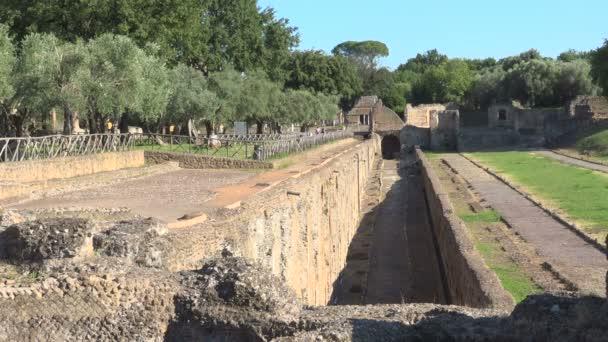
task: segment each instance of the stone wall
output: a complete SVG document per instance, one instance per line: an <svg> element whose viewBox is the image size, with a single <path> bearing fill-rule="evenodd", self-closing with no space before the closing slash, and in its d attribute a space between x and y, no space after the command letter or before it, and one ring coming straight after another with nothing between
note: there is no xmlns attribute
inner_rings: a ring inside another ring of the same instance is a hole
<svg viewBox="0 0 608 342"><path fill-rule="evenodd" d="M0 285L0 341L161 341L175 312L173 298L179 284L174 276L166 273L139 270L135 273L116 274L80 275L76 277L66 276L51 278L25 286Z"/></svg>
<svg viewBox="0 0 608 342"><path fill-rule="evenodd" d="M432 149L439 150L457 150L457 140L460 124L460 115L458 110L445 110L443 111L432 111L430 114L430 145Z"/></svg>
<svg viewBox="0 0 608 342"><path fill-rule="evenodd" d="M373 126L375 131L392 130L400 130L404 125L403 120L393 111L389 108L382 105L374 107L374 110L372 116L374 122Z"/></svg>
<svg viewBox="0 0 608 342"><path fill-rule="evenodd" d="M273 168L273 164L269 162L219 157L215 157L203 155L171 152L147 151L145 153L145 159L147 163L156 164L171 162L178 162L181 168L190 169L268 169Z"/></svg>
<svg viewBox="0 0 608 342"><path fill-rule="evenodd" d="M405 112L406 124L412 126L426 128L430 128L430 118L431 112L435 111L437 112L446 110L446 106L439 104L426 104L415 106L408 104L406 107Z"/></svg>
<svg viewBox="0 0 608 342"><path fill-rule="evenodd" d="M62 179L127 168L140 167L144 165L144 151L128 151L122 152L105 153L74 157L70 157L42 160L0 163L0 182L17 183L42 182L53 179Z"/></svg>
<svg viewBox="0 0 608 342"><path fill-rule="evenodd" d="M228 209L202 226L172 232L156 240L151 248L160 254L164 267L172 272L195 268L202 259L218 253L223 247L228 247L243 256L260 262L286 281L304 303L312 305L323 305L329 302L335 281L345 265L348 248L358 226L361 215L360 199L375 159L379 153L380 145L379 137L375 136L335 156L313 169L304 173L296 174L289 180L242 202L239 208Z"/></svg>
<svg viewBox="0 0 608 342"><path fill-rule="evenodd" d="M424 182L425 191L430 212L431 222L440 253L450 298L452 304L480 308L510 309L515 305L514 300L502 287L497 277L484 263L469 238L464 224L457 216L445 191L421 149L416 149L417 158L420 160Z"/></svg>

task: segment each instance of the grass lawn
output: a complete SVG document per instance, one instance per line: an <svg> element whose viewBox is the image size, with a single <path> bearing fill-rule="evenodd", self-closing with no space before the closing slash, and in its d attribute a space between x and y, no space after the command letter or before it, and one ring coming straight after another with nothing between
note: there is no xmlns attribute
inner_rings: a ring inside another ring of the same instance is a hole
<svg viewBox="0 0 608 342"><path fill-rule="evenodd" d="M489 153L474 153L468 154L483 164L498 172L541 199L550 206L559 210L568 217L580 224L585 232L603 241L608 231L608 175L593 171L568 165L527 152L491 152Z"/></svg>

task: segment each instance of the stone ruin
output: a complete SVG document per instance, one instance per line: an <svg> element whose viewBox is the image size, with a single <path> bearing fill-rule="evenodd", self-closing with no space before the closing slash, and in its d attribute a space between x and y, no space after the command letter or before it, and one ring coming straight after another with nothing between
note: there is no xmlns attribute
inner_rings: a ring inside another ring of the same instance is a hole
<svg viewBox="0 0 608 342"><path fill-rule="evenodd" d="M331 291L338 281L360 216L358 193L365 184L379 149L379 140L368 140L321 167L243 202L239 208L222 210L202 226L173 230L157 220L138 217L124 210L102 210L6 211L0 214L0 275L0 341L201 341L324 341L424 341L429 340L462 341L579 341L603 341L608 331L608 303L605 298L568 294L547 294L531 296L515 307L502 299L504 292L472 252L471 243L458 245L467 235L455 229L448 209L442 204L447 195L438 191L433 198L435 215L443 222L438 237L443 238L448 282L453 305L409 304L354 306L330 306Z"/></svg>
<svg viewBox="0 0 608 342"><path fill-rule="evenodd" d="M547 294L531 296L510 312L501 310L422 304L362 306L305 306L282 279L257 262L239 256L229 248L224 248L220 254L208 258L192 271L170 272L158 267L158 263L148 261L145 255L154 255L154 244L149 243L166 232L166 227L154 220L139 219L97 222L81 218L26 218L13 214L18 220L4 217L3 239L7 252L3 257L22 270L44 274L40 280L5 280L0 287L0 341L43 340L70 341L94 340L99 341L129 340L136 341L309 341L314 340L347 341L361 340L406 341L444 340L455 341L521 341L603 341L608 331L608 303L605 298Z"/></svg>
<svg viewBox="0 0 608 342"><path fill-rule="evenodd" d="M470 112L457 110L458 106L451 104L422 104L417 106L407 105L405 110L406 124L406 134L402 137L408 146L422 146L437 150L456 150L463 151L492 148L517 147L540 147L546 144L553 144L563 135L608 119L608 100L601 96L578 96L563 107L555 108L527 108L515 101L510 103L493 103L486 111Z"/></svg>

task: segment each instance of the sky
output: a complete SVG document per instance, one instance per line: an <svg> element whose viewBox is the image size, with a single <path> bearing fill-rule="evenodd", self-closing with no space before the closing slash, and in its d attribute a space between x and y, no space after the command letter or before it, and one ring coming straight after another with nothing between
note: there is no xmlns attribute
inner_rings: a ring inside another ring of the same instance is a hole
<svg viewBox="0 0 608 342"><path fill-rule="evenodd" d="M380 40L389 46L390 56L381 60L382 65L393 69L418 54L434 48L450 57L477 58L493 57L497 59L518 54L532 48L539 50L543 56L556 57L562 52L571 49L587 51L601 46L608 37L608 0L437 0L378 0L372 1L348 0L259 0L258 5L263 8L269 6L276 9L278 16L288 18L291 24L298 27L301 39L299 49L318 49L330 52L334 46L345 41Z"/></svg>

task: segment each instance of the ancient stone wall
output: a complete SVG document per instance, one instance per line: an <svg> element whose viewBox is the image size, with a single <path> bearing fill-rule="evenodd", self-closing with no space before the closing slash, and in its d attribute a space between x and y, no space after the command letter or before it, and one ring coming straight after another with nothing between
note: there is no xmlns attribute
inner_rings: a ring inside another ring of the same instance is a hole
<svg viewBox="0 0 608 342"><path fill-rule="evenodd" d="M174 271L192 269L199 265L200 260L218 253L223 248L227 246L242 256L259 261L286 281L304 303L315 305L323 305L329 302L335 281L345 264L348 248L358 226L361 213L360 198L374 161L379 153L379 137L375 135L372 139L363 142L326 161L317 168L303 174L294 174L293 178L269 190L243 201L238 209L225 209L222 217L218 217L203 226L173 232L156 240L151 248L160 254L165 268Z"/></svg>
<svg viewBox="0 0 608 342"><path fill-rule="evenodd" d="M179 283L171 274L139 270L135 273L116 275L111 274L81 275L77 277L63 276L56 278L48 278L41 282L36 282L29 286L0 285L0 341L142 341L161 340L175 311L173 299Z"/></svg>
<svg viewBox="0 0 608 342"><path fill-rule="evenodd" d="M432 149L439 150L456 150L457 146L457 140L460 124L460 115L458 110L446 110L442 111L432 111L430 114L430 145Z"/></svg>
<svg viewBox="0 0 608 342"><path fill-rule="evenodd" d="M434 173L424 154L420 149L416 149L416 153L421 164L427 201L430 210L431 222L441 257L447 287L452 304L480 308L508 309L514 307L514 300L502 287L496 275L485 265L480 256L475 250L473 244L469 238L465 226L455 213L448 196L437 177Z"/></svg>
<svg viewBox="0 0 608 342"><path fill-rule="evenodd" d="M42 182L53 179L62 179L127 168L140 167L144 165L144 151L128 151L126 152L119 152L95 154L83 156L59 158L55 159L0 163L0 182L17 183Z"/></svg>
<svg viewBox="0 0 608 342"><path fill-rule="evenodd" d="M374 128L376 131L391 130L400 130L404 125L403 120L393 111L390 108L383 106L380 101L380 106L375 107L372 115L374 123Z"/></svg>
<svg viewBox="0 0 608 342"><path fill-rule="evenodd" d="M436 111L441 111L446 110L446 106L439 104L425 104L417 106L413 106L409 104L406 107L405 112L406 124L412 126L426 128L430 128L430 118L431 112Z"/></svg>
<svg viewBox="0 0 608 342"><path fill-rule="evenodd" d="M273 168L273 164L269 162L219 157L215 157L203 155L169 152L149 151L145 151L145 159L147 163L156 164L171 162L178 162L181 168L190 169L266 169Z"/></svg>

